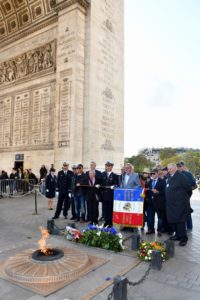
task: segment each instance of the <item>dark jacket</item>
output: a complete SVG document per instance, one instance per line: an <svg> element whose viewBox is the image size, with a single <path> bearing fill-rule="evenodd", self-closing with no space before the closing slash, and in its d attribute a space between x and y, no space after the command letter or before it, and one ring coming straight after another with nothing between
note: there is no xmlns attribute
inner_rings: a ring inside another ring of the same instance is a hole
<svg viewBox="0 0 200 300"><path fill-rule="evenodd" d="M102 195L103 201L113 201L114 191L115 190L108 188L111 186L118 186L118 175L112 172L111 173L108 178L107 173L108 172L103 172L102 175Z"/></svg>
<svg viewBox="0 0 200 300"><path fill-rule="evenodd" d="M85 186L84 185L88 185L88 182L87 177L85 173L80 174L82 175L76 175L75 178L75 193L79 196L86 196L87 191L87 187ZM78 182L81 185L83 185L83 186L77 186Z"/></svg>
<svg viewBox="0 0 200 300"><path fill-rule="evenodd" d="M55 175L53 176L50 174L49 173L46 177L45 183L46 193L46 197L52 199L50 198L54 198L55 197L55 193L57 184L57 180Z"/></svg>
<svg viewBox="0 0 200 300"><path fill-rule="evenodd" d="M15 180L19 179L17 171L16 173L11 173L10 175L10 179L14 179L12 180L16 179Z"/></svg>
<svg viewBox="0 0 200 300"><path fill-rule="evenodd" d="M169 177L167 181L165 190L166 204L166 212L167 218L169 223L178 223L185 222L190 212L190 204L189 200L191 195L192 195L192 189L190 184L183 174L182 174L178 171L176 171L174 175Z"/></svg>
<svg viewBox="0 0 200 300"><path fill-rule="evenodd" d="M35 174L31 172L30 174L29 172L29 182L33 184L38 184L38 180Z"/></svg>
<svg viewBox="0 0 200 300"><path fill-rule="evenodd" d="M60 193L64 193L68 194L69 191L71 191L71 183L73 175L73 172L70 170L67 171L67 174L65 174L63 170L62 170L58 172L57 181L57 189L58 189Z"/></svg>
<svg viewBox="0 0 200 300"><path fill-rule="evenodd" d="M95 170L95 184L97 184L101 185L102 183L102 174L99 170ZM86 174L87 180L89 180L89 171L88 171L84 174Z"/></svg>
<svg viewBox="0 0 200 300"><path fill-rule="evenodd" d="M153 193L152 191L152 195L154 202L155 206L155 210L158 211L164 211L165 207L165 189L166 183L164 179L160 178L158 178L156 184L154 188L155 189L159 192L157 193ZM152 183L154 181L151 181L151 185Z"/></svg>
<svg viewBox="0 0 200 300"><path fill-rule="evenodd" d="M41 167L40 170L40 182L41 180L41 179L45 178L47 175L47 170L45 166L43 167Z"/></svg>

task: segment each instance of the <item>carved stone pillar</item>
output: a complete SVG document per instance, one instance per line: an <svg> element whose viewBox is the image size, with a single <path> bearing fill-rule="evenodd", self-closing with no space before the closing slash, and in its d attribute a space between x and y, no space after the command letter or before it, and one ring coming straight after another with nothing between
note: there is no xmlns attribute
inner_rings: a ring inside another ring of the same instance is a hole
<svg viewBox="0 0 200 300"><path fill-rule="evenodd" d="M83 126L84 92L84 70L85 50L84 46L85 38L85 20L88 3L86 1L72 0L70 1L60 1L56 7L58 14L57 56L57 91L56 95L55 138L55 164L58 169L61 166L63 161L67 161L70 163L82 162L83 158L82 148L83 142Z"/></svg>

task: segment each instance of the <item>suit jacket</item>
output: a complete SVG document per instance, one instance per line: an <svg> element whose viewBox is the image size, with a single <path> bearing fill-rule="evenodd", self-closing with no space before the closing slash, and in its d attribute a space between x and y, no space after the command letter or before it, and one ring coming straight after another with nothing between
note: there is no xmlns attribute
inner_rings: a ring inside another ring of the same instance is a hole
<svg viewBox="0 0 200 300"><path fill-rule="evenodd" d="M113 186L118 186L118 175L112 172L111 172L109 176L107 176L107 172L104 171L102 174L102 186L104 186L108 187ZM114 190L109 188L105 188L103 187L102 189L102 193L103 201L113 201L114 191Z"/></svg>
<svg viewBox="0 0 200 300"><path fill-rule="evenodd" d="M129 177L127 184L125 181L126 176L125 174L121 183L120 187L126 189L131 189L139 187L141 187L141 184L138 173L137 173L134 172L130 174Z"/></svg>
<svg viewBox="0 0 200 300"><path fill-rule="evenodd" d="M58 172L57 181L57 188L60 190L58 191L64 193L68 194L68 191L71 190L71 182L73 174L74 173L70 170L67 171L67 174L65 174L63 170L62 170Z"/></svg>
<svg viewBox="0 0 200 300"><path fill-rule="evenodd" d="M151 195L154 202L153 207L154 205L155 210L158 211L163 212L165 208L165 189L166 183L164 179L160 178L158 178L155 186L153 187L152 186L153 181L152 179L150 188L152 188L156 189L159 192L157 193L153 193L151 190Z"/></svg>
<svg viewBox="0 0 200 300"><path fill-rule="evenodd" d="M192 195L192 188L189 182L185 177L183 174L178 171L176 171L174 175L169 177L167 181L165 190L166 204L166 211L168 222L173 223L178 223L185 222L190 212L190 204L189 200L191 195Z"/></svg>
<svg viewBox="0 0 200 300"><path fill-rule="evenodd" d="M97 184L101 185L102 183L102 174L99 170L95 170L95 186ZM89 180L89 171L88 171L85 173L88 180Z"/></svg>

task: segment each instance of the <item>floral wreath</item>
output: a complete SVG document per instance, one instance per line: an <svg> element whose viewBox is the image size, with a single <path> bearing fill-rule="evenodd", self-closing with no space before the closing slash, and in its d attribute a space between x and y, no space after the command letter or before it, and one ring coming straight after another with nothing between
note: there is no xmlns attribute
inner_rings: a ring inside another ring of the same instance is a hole
<svg viewBox="0 0 200 300"><path fill-rule="evenodd" d="M138 256L141 260L150 261L151 261L152 257L152 251L156 250L161 252L161 257L162 261L166 261L169 258L166 251L165 246L163 243L156 242L146 242L142 241L140 244L138 252Z"/></svg>

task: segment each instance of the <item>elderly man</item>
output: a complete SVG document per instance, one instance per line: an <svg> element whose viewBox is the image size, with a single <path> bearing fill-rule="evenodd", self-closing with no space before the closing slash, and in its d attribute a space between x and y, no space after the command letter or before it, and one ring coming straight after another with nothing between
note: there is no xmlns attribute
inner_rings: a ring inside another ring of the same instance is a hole
<svg viewBox="0 0 200 300"><path fill-rule="evenodd" d="M138 173L135 173L134 170L134 166L132 164L128 163L126 163L125 166L125 173L123 177L123 179L121 183L120 187L126 189L131 189L139 187L141 187L141 185Z"/></svg>
<svg viewBox="0 0 200 300"><path fill-rule="evenodd" d="M192 174L193 173L190 173L187 169L186 171L185 165L183 161L182 161L178 163L177 162L177 167L178 171L182 172L182 173L186 178L190 184L192 188L192 190L196 189L197 187L196 182ZM193 227L192 216L191 217L191 212L193 212L192 207L190 210L190 213L187 219L186 224L187 230L188 230L192 231Z"/></svg>
<svg viewBox="0 0 200 300"><path fill-rule="evenodd" d="M187 243L188 238L187 236L185 223L190 212L190 197L192 193L192 188L188 181L183 174L177 171L177 166L174 164L168 164L169 177L167 180L165 191L166 201L166 213L168 222L173 224L174 226L175 235L169 238L172 240L180 240L179 245L184 247Z"/></svg>

